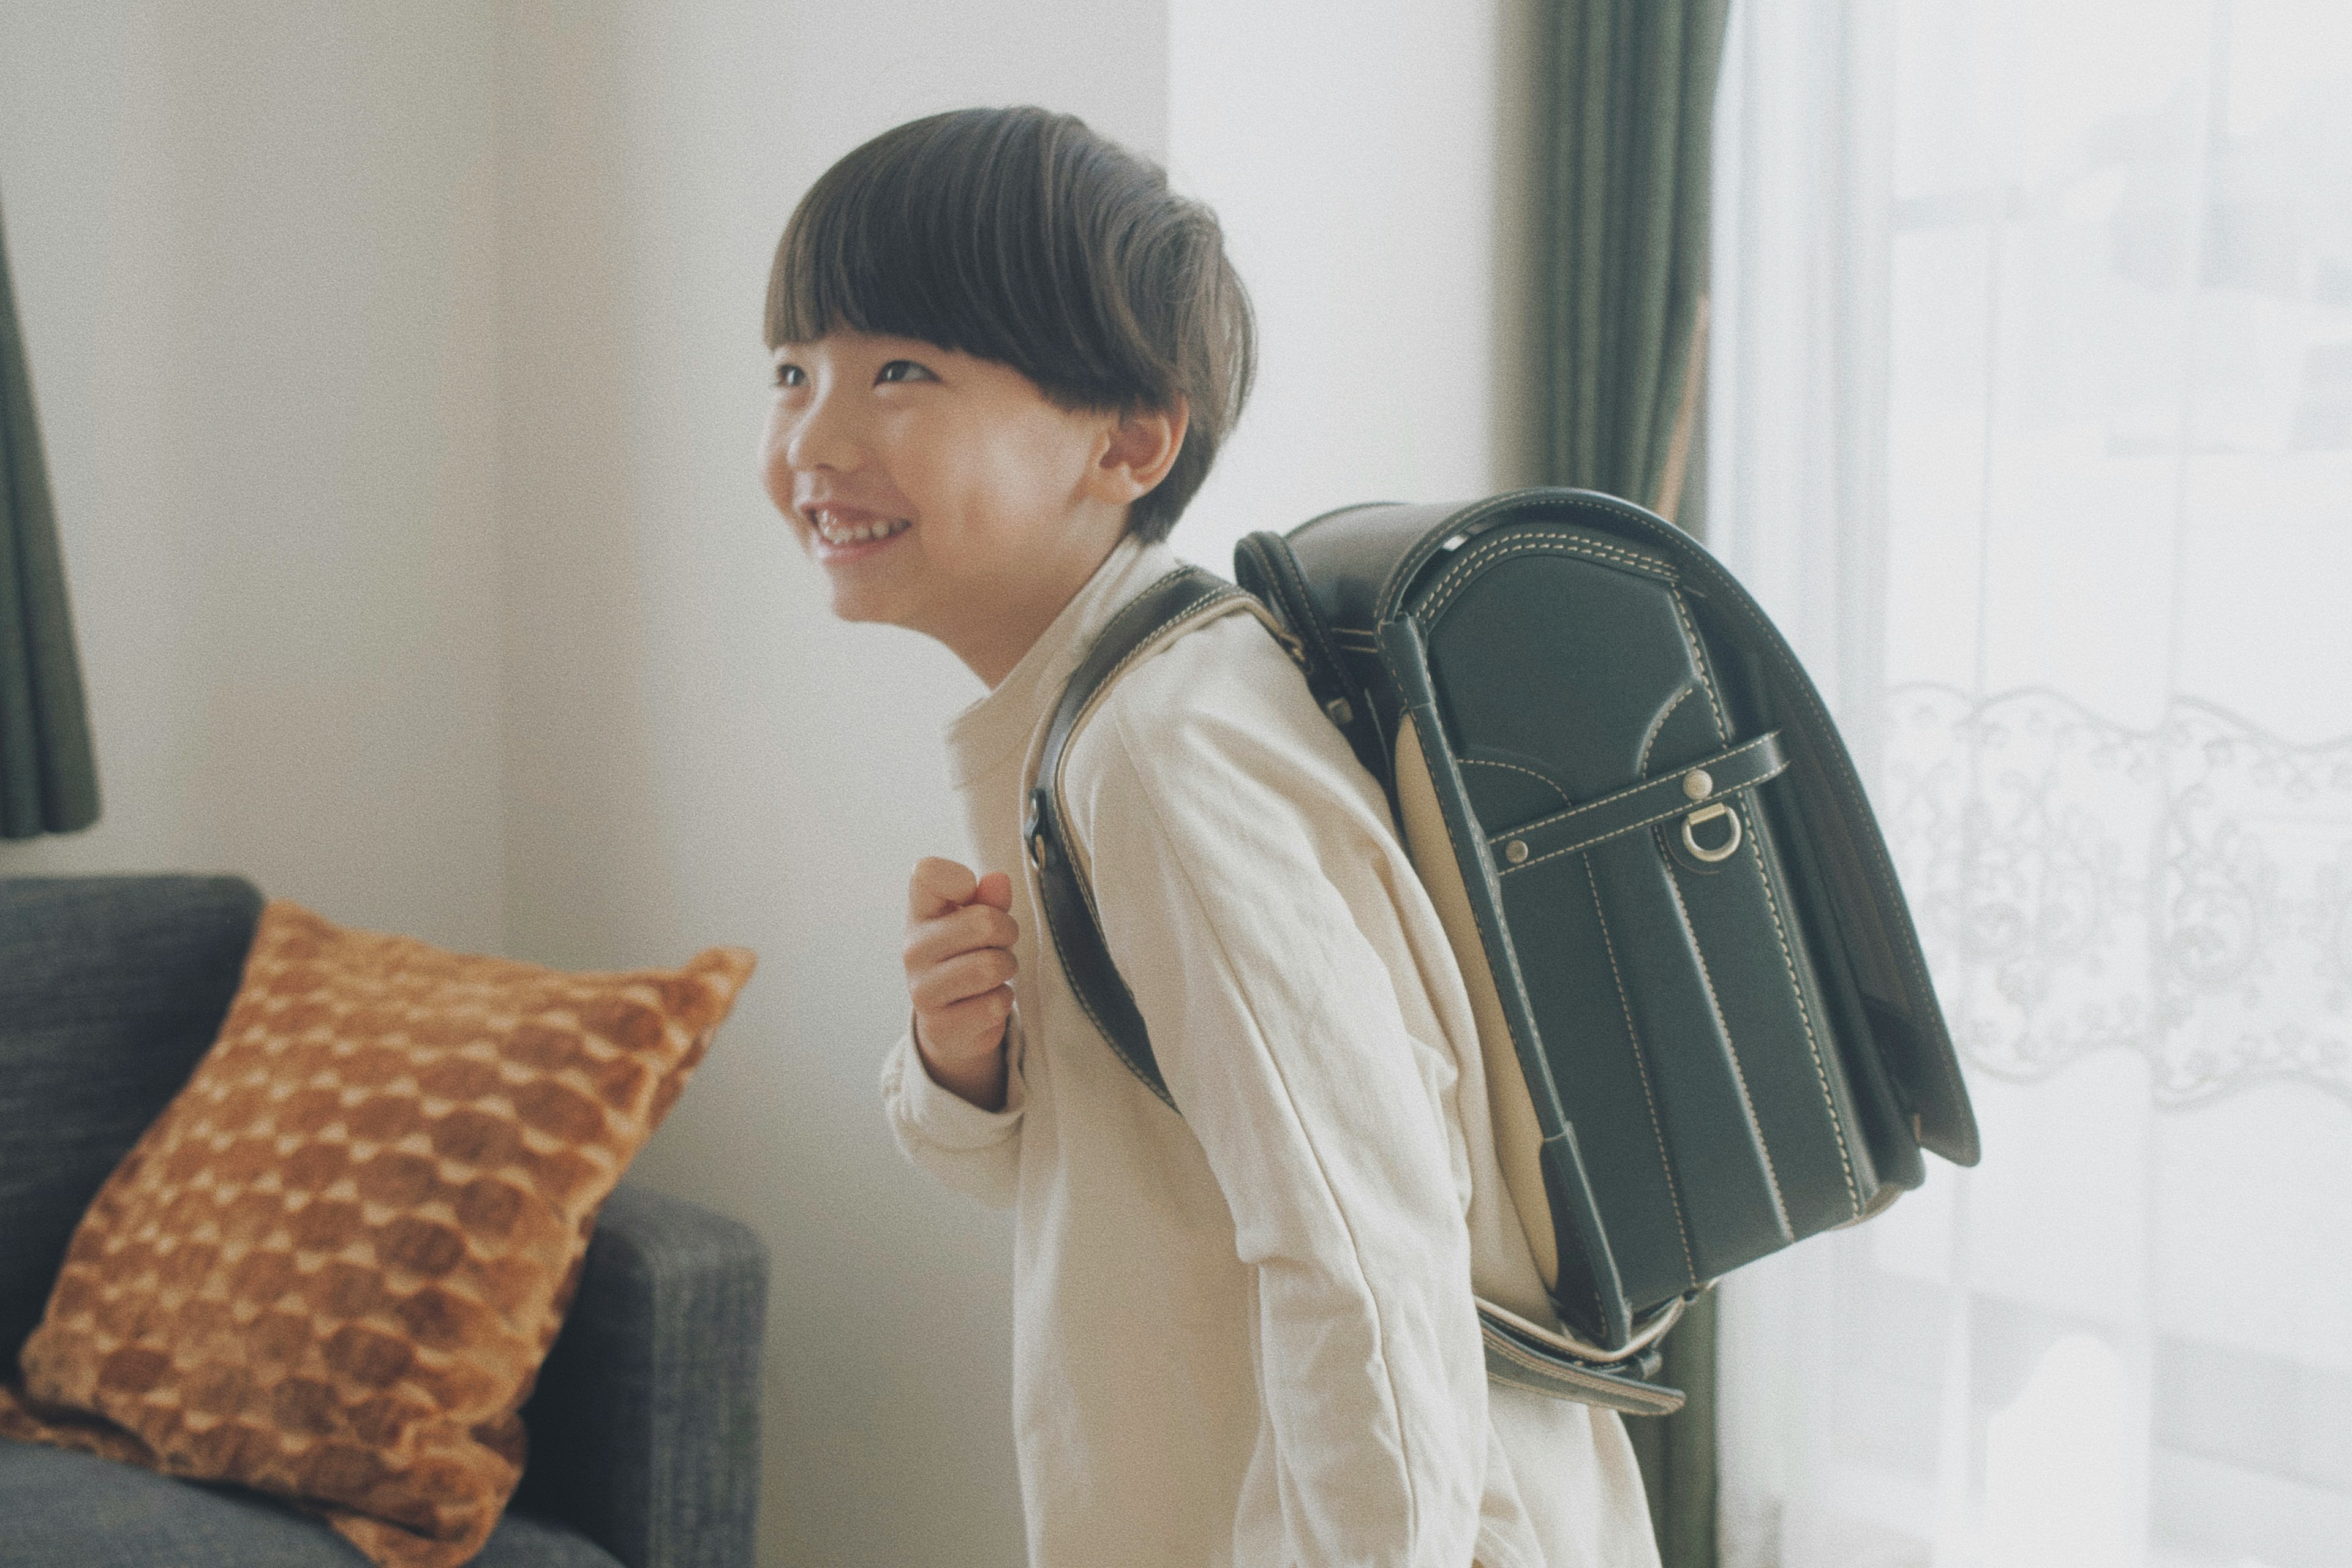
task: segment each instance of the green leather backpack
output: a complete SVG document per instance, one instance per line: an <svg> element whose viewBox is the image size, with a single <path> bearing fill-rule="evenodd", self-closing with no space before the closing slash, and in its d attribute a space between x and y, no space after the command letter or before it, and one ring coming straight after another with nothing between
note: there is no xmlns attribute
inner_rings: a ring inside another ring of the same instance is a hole
<svg viewBox="0 0 2352 1568"><path fill-rule="evenodd" d="M1066 846L1059 773L1069 742L1118 669L1202 620L1242 609L1258 614L1292 653L1318 703L1386 789L1402 838L1446 929L1475 1007L1502 1167L1559 1321L1542 1325L1480 1302L1490 1375L1561 1396L1648 1415L1677 1408L1681 1394L1654 1384L1656 1344L1685 1303L1724 1273L1811 1235L1869 1218L1924 1179L1923 1148L1965 1166L1979 1157L1972 1110L1893 866L1846 750L1813 685L1756 603L1698 543L1651 512L1592 491L1534 489L1465 506L1364 505L1245 540L1235 553L1240 587L1189 566L1157 583L1112 621L1066 688L1045 744L1029 816L1030 853L1053 942L1081 1005L1129 1068L1166 1100L1145 1026L1108 952Z"/></svg>

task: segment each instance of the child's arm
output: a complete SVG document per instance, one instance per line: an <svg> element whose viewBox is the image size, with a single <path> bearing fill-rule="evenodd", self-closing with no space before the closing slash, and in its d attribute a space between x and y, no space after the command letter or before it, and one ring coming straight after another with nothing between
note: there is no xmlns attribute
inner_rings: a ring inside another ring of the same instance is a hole
<svg viewBox="0 0 2352 1568"><path fill-rule="evenodd" d="M909 1031L885 1060L880 1086L894 1134L908 1157L949 1186L997 1207L1010 1206L1015 1196L1023 1100L1017 1066L1019 1026L1010 983L1014 968L1010 880L1003 872L978 878L956 862L933 858L919 862L910 880L908 915L902 957L913 1014Z"/></svg>
<svg viewBox="0 0 2352 1568"><path fill-rule="evenodd" d="M1188 713L1182 694L1158 689L1182 667L1174 657L1136 671L1134 700L1111 702L1096 721L1073 818L1089 854L1108 942L1145 1019L1173 1099L1200 1143L1234 1217L1238 1256L1256 1275L1258 1365L1282 1502L1280 1562L1458 1567L1473 1556L1489 1447L1484 1358L1473 1302L1465 1191L1441 1107L1454 1071L1445 1042L1412 1039L1398 988L1420 984L1386 881L1380 797L1304 693Z"/></svg>

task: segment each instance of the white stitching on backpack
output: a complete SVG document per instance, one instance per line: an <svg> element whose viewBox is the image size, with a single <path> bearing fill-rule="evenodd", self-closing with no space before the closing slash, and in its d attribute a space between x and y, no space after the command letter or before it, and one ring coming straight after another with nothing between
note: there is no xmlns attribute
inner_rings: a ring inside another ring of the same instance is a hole
<svg viewBox="0 0 2352 1568"><path fill-rule="evenodd" d="M1751 831L1748 837L1790 982L1838 1149L1852 1211L1858 1218L1862 1205L1849 1152L1828 1082L1825 1067L1804 994L1799 984L1775 889L1756 834ZM1702 648L1679 591L1675 596L1676 609L1716 717L1719 734L1724 731L1725 721L1715 696ZM1768 644L1777 635L1766 625Z"/></svg>
<svg viewBox="0 0 2352 1568"><path fill-rule="evenodd" d="M1597 887L1597 879L1588 859L1585 867L1588 881L1627 1026L1629 1046L1639 1073L1677 1226L1678 1239L1685 1261L1686 1276L1694 1289L1699 1285L1675 1176L1665 1148L1662 1129L1637 1027L1635 1024Z"/></svg>
<svg viewBox="0 0 2352 1568"><path fill-rule="evenodd" d="M1701 980L1727 1050L1747 1120L1764 1160L1766 1175L1775 1205L1785 1226L1789 1223L1788 1210L1769 1146L1754 1110L1737 1045L1724 1014L1705 958L1704 952L1679 888L1681 873L1669 854L1664 857L1667 862L1667 884L1693 953L1697 961Z"/></svg>
<svg viewBox="0 0 2352 1568"><path fill-rule="evenodd" d="M1645 779L1642 783L1625 787L1612 794L1500 833L1488 836L1487 842L1492 843L1541 830L1578 812L1594 809L1651 788L1664 781L1661 779ZM1697 765L1719 767L1767 742L1778 731L1769 731L1749 742L1723 752ZM1676 809L1687 809L1699 803L1685 801L1685 805ZM1760 778L1751 783L1765 782Z"/></svg>
<svg viewBox="0 0 2352 1568"><path fill-rule="evenodd" d="M1550 789L1565 802L1573 804L1570 795L1553 780L1536 771L1513 763L1479 758L1463 758L1458 760L1461 766L1478 765L1508 769L1534 778Z"/></svg>
<svg viewBox="0 0 2352 1568"><path fill-rule="evenodd" d="M1560 856L1587 850L1597 845L1680 815L1703 803L1685 799L1664 812L1551 851L1520 863L1497 868L1498 878L1527 870ZM1778 776L1784 768L1706 798L1710 800L1727 799ZM1497 839L1511 839L1518 834L1497 835Z"/></svg>
<svg viewBox="0 0 2352 1568"><path fill-rule="evenodd" d="M1771 625L1751 603L1734 603L1737 608L1758 626L1759 641L1793 678L1790 690L1804 696L1818 724L1832 735L1836 732L1832 721L1802 671ZM1937 994L1926 972L1915 937L1906 952L1895 952L1895 943L1888 942L1889 952L1907 967L1915 989L1914 1003L1936 1007ZM1820 772L1844 798L1847 813L1867 810L1850 762L1842 769L1824 757ZM1868 861L1885 883L1899 886L1883 840L1874 835L1863 835L1853 840L1857 856Z"/></svg>
<svg viewBox="0 0 2352 1568"><path fill-rule="evenodd" d="M1637 757L1636 774L1646 774L1650 755L1667 721L1691 692L1692 685L1685 685L1654 721Z"/></svg>
<svg viewBox="0 0 2352 1568"><path fill-rule="evenodd" d="M1757 837L1751 832L1749 841L1788 976L1816 1072L1817 1080L1835 1140L1852 1212L1858 1219L1863 1206L1843 1130L1805 998L1795 971L1793 959L1779 909L1779 901Z"/></svg>
<svg viewBox="0 0 2352 1568"><path fill-rule="evenodd" d="M1532 552L1583 555L1608 564L1629 567L1664 578L1670 584L1678 581L1673 568L1665 562L1594 542L1582 535L1551 531L1517 530L1471 552L1451 566L1430 593L1417 616L1425 624L1433 626L1448 602L1466 585L1466 579L1494 562L1512 554Z"/></svg>
<svg viewBox="0 0 2352 1568"><path fill-rule="evenodd" d="M1678 588L1671 596L1687 645L1698 682L1706 695L1714 717L1719 742L1727 742L1729 732L1726 718L1714 690L1710 669L1681 593Z"/></svg>

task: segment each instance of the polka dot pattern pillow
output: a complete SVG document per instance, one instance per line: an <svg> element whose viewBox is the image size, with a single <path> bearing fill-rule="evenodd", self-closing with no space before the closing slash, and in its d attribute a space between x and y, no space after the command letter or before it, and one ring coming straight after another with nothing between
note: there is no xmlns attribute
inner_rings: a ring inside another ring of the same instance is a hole
<svg viewBox="0 0 2352 1568"><path fill-rule="evenodd" d="M237 994L212 1051L101 1188L76 1233L43 1321L23 1349L21 1385L0 1385L0 1435L71 1446L184 1477L233 1481L289 1498L318 1512L378 1564L454 1568L479 1552L520 1476L527 1439L518 1415L572 1297L597 1209L673 1102L753 967L748 951L715 948L675 971L573 974L339 927L291 903L265 910Z"/></svg>

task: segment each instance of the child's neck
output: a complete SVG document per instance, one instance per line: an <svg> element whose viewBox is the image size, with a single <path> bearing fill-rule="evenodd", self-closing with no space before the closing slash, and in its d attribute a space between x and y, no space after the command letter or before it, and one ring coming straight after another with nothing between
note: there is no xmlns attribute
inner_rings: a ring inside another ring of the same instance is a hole
<svg viewBox="0 0 2352 1568"><path fill-rule="evenodd" d="M1073 600L1085 589L1125 537L1124 531L1061 554L1048 567L1028 577L1017 590L997 597L986 613L974 617L970 623L937 635L992 691L1001 685Z"/></svg>

